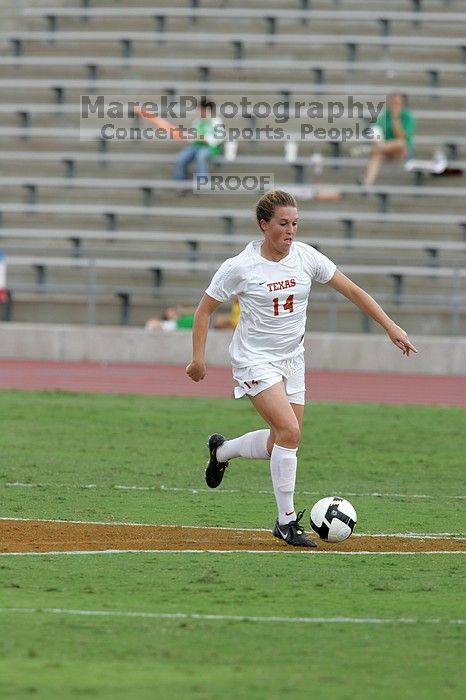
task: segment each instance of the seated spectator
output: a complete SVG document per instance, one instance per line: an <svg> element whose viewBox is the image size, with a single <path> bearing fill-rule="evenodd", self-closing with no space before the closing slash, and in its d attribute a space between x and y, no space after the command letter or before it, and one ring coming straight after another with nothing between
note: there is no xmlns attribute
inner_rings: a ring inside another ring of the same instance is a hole
<svg viewBox="0 0 466 700"><path fill-rule="evenodd" d="M223 143L221 138L216 137L215 132L215 127L222 124L221 120L213 116L216 104L203 98L200 101L198 111L198 117L194 122L192 126L196 131L197 135L197 139L183 148L176 159L174 177L176 181L188 180L188 167L194 160L194 168L196 176L207 176L210 172L210 161L214 158L222 154Z"/></svg>
<svg viewBox="0 0 466 700"><path fill-rule="evenodd" d="M165 309L161 318L152 318L147 321L145 325L145 330L162 330L167 331L176 330L182 328L192 329L194 315L193 311L183 306L178 305Z"/></svg>
<svg viewBox="0 0 466 700"><path fill-rule="evenodd" d="M368 164L363 185L370 186L375 183L382 163L385 159L407 160L413 157L413 140L415 128L415 117L407 105L407 99L405 95L397 94L392 94L388 99L387 107L380 115L376 123L383 135L384 139L373 146L370 160Z"/></svg>
<svg viewBox="0 0 466 700"><path fill-rule="evenodd" d="M145 330L152 331L156 330L169 331L184 329L192 329L194 321L194 313L195 309L179 305L172 307L168 307L163 313L161 318L152 318L147 321L145 325ZM233 298L231 313L218 313L213 316L213 328L221 330L234 330L239 320L239 304L237 298Z"/></svg>

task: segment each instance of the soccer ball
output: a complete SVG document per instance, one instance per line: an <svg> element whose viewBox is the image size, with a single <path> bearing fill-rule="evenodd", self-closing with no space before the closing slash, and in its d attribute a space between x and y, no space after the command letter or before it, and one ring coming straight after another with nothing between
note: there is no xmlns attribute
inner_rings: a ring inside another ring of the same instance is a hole
<svg viewBox="0 0 466 700"><path fill-rule="evenodd" d="M349 501L339 497L327 497L318 501L311 509L310 522L311 527L320 538L329 542L340 542L348 538L352 533L356 523L357 519L356 511Z"/></svg>

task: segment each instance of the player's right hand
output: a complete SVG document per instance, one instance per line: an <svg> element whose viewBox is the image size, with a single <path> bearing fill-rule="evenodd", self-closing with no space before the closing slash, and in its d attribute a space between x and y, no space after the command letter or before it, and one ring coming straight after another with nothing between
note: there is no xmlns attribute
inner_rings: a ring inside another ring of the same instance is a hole
<svg viewBox="0 0 466 700"><path fill-rule="evenodd" d="M411 342L406 332L394 323L387 331L390 338L393 343L402 350L403 354L409 357L411 351L412 352L416 353L418 352L415 346Z"/></svg>
<svg viewBox="0 0 466 700"><path fill-rule="evenodd" d="M186 368L186 372L193 381L198 382L204 378L206 374L206 366L204 362L193 360Z"/></svg>

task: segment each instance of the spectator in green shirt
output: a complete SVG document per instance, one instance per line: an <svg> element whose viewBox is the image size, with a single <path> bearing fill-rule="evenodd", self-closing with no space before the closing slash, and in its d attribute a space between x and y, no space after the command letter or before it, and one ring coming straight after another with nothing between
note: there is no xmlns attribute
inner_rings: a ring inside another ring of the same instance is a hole
<svg viewBox="0 0 466 700"><path fill-rule="evenodd" d="M380 115L376 123L383 133L384 141L374 144L370 160L368 164L364 181L364 185L369 186L373 185L377 178L382 162L386 159L408 160L413 154L413 140L415 128L415 117L407 105L406 96L399 94L393 94L389 97L386 109Z"/></svg>
<svg viewBox="0 0 466 700"><path fill-rule="evenodd" d="M145 325L145 330L150 331L172 331L177 330L192 329L194 322L194 316L195 308L185 307L181 305L165 308L161 318L156 317L148 319ZM212 320L212 327L219 330L235 329L239 319L239 303L238 299L235 295L232 299L231 309L231 313L216 313Z"/></svg>
<svg viewBox="0 0 466 700"><path fill-rule="evenodd" d="M175 166L174 178L179 181L188 179L188 167L194 160L195 168L195 172L197 176L205 176L209 175L210 160L222 154L222 139L216 135L216 128L222 124L221 120L213 116L215 109L215 103L202 97L199 104L198 117L194 122L192 126L196 131L196 140L189 143L178 155Z"/></svg>

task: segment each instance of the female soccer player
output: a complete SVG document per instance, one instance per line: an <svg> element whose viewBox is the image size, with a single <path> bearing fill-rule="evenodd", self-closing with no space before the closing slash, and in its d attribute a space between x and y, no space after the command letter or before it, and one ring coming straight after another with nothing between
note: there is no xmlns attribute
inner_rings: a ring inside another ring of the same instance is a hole
<svg viewBox="0 0 466 700"><path fill-rule="evenodd" d="M215 274L196 310L193 331L193 359L185 370L192 380L198 382L206 376L205 346L210 316L220 304L237 295L240 306L240 318L230 345L230 352L233 375L237 383L235 397L248 396L256 410L268 425L270 429L259 430L228 440L218 433L211 435L208 441L210 455L205 474L207 485L212 488L218 487L230 460L237 457L253 459L269 459L273 486L278 512L273 534L293 546L316 547L299 523L304 511L296 513L294 507L294 494L297 466L297 450L300 439L305 399L304 337L308 299L313 281L329 285L344 295L383 327L394 344L406 354L417 352L404 330L394 323L373 298L342 273L330 259L306 244L295 241L298 218L297 204L294 195L278 190L266 193L256 204L256 217L264 238L252 242L238 255L225 261Z"/></svg>

